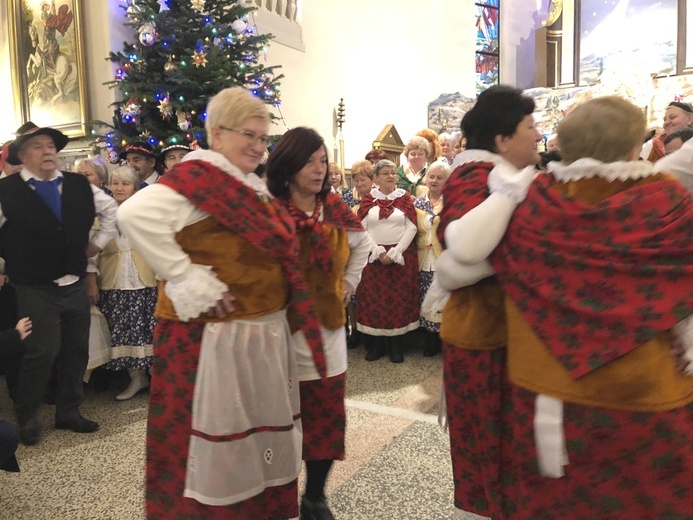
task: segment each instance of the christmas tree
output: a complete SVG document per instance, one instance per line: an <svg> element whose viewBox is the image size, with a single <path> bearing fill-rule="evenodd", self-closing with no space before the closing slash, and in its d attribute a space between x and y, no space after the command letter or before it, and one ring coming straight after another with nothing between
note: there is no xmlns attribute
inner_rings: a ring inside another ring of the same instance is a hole
<svg viewBox="0 0 693 520"><path fill-rule="evenodd" d="M138 41L124 43L123 52L111 52L108 59L117 64L114 80L105 84L121 90L122 100L114 103L113 124L97 121L93 122L92 136L98 145L117 150L132 142L147 141L155 148L181 143L193 147L206 147L204 127L206 105L210 97L226 87L243 86L267 103L276 106L280 104L279 81L283 76L275 76L273 67L266 67L259 63L260 56L264 56L271 35L259 35L252 19L252 11L256 8L253 0L124 0L122 6L129 20L127 24L136 30Z"/></svg>

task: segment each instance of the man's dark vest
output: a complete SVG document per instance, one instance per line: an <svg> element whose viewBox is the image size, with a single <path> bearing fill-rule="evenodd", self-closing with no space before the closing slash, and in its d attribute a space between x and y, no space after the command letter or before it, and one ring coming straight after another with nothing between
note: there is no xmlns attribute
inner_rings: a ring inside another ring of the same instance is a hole
<svg viewBox="0 0 693 520"><path fill-rule="evenodd" d="M90 232L95 216L95 209L91 187L84 176L63 171L62 196L62 223L50 208L17 173L0 180L0 206L6 221L0 229L0 244L6 264L5 272L13 283L22 285L29 284L45 284L69 274L81 277L85 275L87 262L86 253Z"/></svg>

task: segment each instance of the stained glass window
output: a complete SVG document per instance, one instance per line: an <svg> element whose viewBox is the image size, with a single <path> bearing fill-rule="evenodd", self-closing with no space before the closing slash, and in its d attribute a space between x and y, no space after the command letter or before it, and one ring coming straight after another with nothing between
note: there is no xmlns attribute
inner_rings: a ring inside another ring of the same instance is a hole
<svg viewBox="0 0 693 520"><path fill-rule="evenodd" d="M500 0L481 0L475 3L476 11L476 27L477 31L476 44L476 89L477 95L491 86L499 84L499 44Z"/></svg>

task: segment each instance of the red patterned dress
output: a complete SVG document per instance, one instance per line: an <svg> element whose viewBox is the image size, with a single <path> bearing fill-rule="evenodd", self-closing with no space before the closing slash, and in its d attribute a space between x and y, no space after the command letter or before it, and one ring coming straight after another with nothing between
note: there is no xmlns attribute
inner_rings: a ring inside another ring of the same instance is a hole
<svg viewBox="0 0 693 520"><path fill-rule="evenodd" d="M292 344L297 356L303 431L303 460L343 460L346 417L344 401L347 364L346 334L344 326L346 319L344 304L344 287L347 282L354 289L358 286L363 268L367 261L370 243L359 220L338 195L330 192L324 196L317 196L314 214L309 215L295 207L289 198L278 199L289 211L295 222L301 246L300 257L300 269L308 284L310 294L315 303L320 323L327 369L327 378L321 378L313 362L311 351L302 332L298 331L292 337Z"/></svg>
<svg viewBox="0 0 693 520"><path fill-rule="evenodd" d="M357 327L359 331L372 336L400 336L419 327L419 294L417 249L415 241L417 218L412 198L402 189L397 189L389 195L382 194L377 188L369 194L363 198L359 207L358 215L367 231L377 246L371 253L369 263L363 271L363 276L356 298ZM387 265L380 262L377 257L382 253L386 253L394 262Z"/></svg>
<svg viewBox="0 0 693 520"><path fill-rule="evenodd" d="M443 341L443 357L444 381L455 491L455 508L461 513L467 511L497 519L507 518L505 510L512 497L502 489L504 476L501 461L502 446L512 434L504 417L503 400L509 386L506 370L506 350L507 336L502 292L498 282L493 276L474 285L454 290L443 311L440 336ZM447 226L483 202L489 195L487 185L488 175L497 162L502 162L500 156L479 150L468 150L463 153L470 159L454 170L443 188L445 206L440 216L438 238L445 249L444 234Z"/></svg>
<svg viewBox="0 0 693 520"><path fill-rule="evenodd" d="M215 151L199 150L190 153L158 183L137 194L120 207L119 217L133 244L163 279L168 280L159 297L154 345L154 363L147 433L146 503L148 519L215 519L254 520L297 517L297 478L300 470L302 438L297 367L290 339L287 307L308 341L319 375L326 374L319 323L299 266L299 245L292 220L284 208L270 199L263 181L253 174L245 175ZM227 290L235 296L233 312L222 319L200 314L199 308L207 308Z"/></svg>
<svg viewBox="0 0 693 520"><path fill-rule="evenodd" d="M513 384L504 401L513 434L502 448L502 467L507 469L505 492L513 498L508 517L520 520L579 519L655 519L688 520L693 518L693 378L679 371L669 329L693 313L693 203L683 187L667 175L654 174L650 162L581 166L577 162L567 166L553 163L554 172L535 181L525 201L518 208L502 242L490 258L507 294L509 374Z"/></svg>

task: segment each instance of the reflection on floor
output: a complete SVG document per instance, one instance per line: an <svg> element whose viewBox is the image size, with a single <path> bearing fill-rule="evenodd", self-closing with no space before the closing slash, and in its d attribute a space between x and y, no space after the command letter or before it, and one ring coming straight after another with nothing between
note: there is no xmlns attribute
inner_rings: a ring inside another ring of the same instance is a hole
<svg viewBox="0 0 693 520"><path fill-rule="evenodd" d="M420 349L409 347L405 349L405 363L395 365L384 358L375 362L365 362L363 347L350 351L347 384L347 460L335 464L328 483L328 499L337 520L446 520L455 518L453 510L453 488L447 435L437 424L438 403L441 391L441 357L423 358ZM84 415L101 423L100 432L88 435L54 430L52 426L53 407L45 405L41 411L42 422L49 427L39 445L30 448L20 447L18 454L22 471L18 474L0 473L0 518L18 520L143 520L144 443L148 393L124 402L115 402L114 397L122 388L112 388L102 393L88 392L83 409ZM10 403L1 381L0 417L13 420ZM477 515L467 514L463 520L481 519Z"/></svg>

